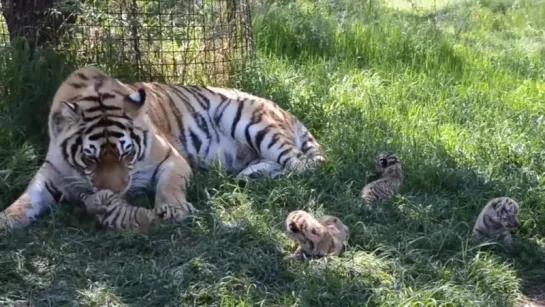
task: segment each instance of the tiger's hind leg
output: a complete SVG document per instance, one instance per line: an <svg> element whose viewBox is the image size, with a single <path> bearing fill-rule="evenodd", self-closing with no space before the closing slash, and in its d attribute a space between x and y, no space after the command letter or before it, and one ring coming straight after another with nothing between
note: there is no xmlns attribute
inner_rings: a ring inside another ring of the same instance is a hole
<svg viewBox="0 0 545 307"><path fill-rule="evenodd" d="M300 122L296 121L294 127L287 123L286 119L274 118L267 118L255 123L254 119L245 127L243 132L241 128L236 132L236 125L232 125L232 131L231 135L238 143L249 148L238 148L239 153L246 150L250 151L256 155L256 162L249 165L239 173L239 178L244 177L252 177L258 175L254 173L267 173L272 177L276 177L287 172L301 173L313 169L320 163L325 160L320 146L316 141L311 134Z"/></svg>
<svg viewBox="0 0 545 307"><path fill-rule="evenodd" d="M9 206L0 213L0 229L20 229L29 225L41 215L50 205L57 204L60 200L62 196L60 182L62 175L58 173L55 167L46 160L39 169L22 195Z"/></svg>
<svg viewBox="0 0 545 307"><path fill-rule="evenodd" d="M277 177L282 174L282 166L275 162L263 159L259 159L251 162L247 167L243 169L237 174L236 179L239 180L252 179L256 179L264 175L268 176L273 179Z"/></svg>
<svg viewBox="0 0 545 307"><path fill-rule="evenodd" d="M256 142L257 147L254 147L262 160L267 160L281 166L281 171L277 175L289 172L300 173L314 169L325 160L321 147L307 129L300 123L300 122L296 122L296 126L295 136L288 132L280 132L272 133Z"/></svg>
<svg viewBox="0 0 545 307"><path fill-rule="evenodd" d="M312 158L307 156L290 141L286 137L272 137L272 139L268 146L263 141L257 151L259 158L253 161L241 171L237 174L237 179L252 179L258 177L263 174L267 174L270 178L275 178L288 172L300 173L315 167L319 161L316 161Z"/></svg>

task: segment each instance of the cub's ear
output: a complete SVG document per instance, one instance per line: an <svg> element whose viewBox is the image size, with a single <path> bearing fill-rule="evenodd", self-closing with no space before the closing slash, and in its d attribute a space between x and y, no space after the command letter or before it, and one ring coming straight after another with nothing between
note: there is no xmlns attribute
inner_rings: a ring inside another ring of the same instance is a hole
<svg viewBox="0 0 545 307"><path fill-rule="evenodd" d="M125 97L124 109L127 114L130 118L135 118L139 115L140 111L144 105L145 103L146 97L146 93L144 89L140 88L135 92Z"/></svg>
<svg viewBox="0 0 545 307"><path fill-rule="evenodd" d="M59 109L53 114L51 119L52 131L54 137L56 137L66 129L70 127L78 124L82 117L82 113L80 109L77 104L70 102L65 101L61 101Z"/></svg>

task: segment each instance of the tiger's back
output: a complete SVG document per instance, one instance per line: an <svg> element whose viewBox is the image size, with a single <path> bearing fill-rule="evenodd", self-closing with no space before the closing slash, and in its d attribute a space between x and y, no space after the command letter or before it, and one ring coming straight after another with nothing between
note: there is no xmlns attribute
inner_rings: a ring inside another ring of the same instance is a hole
<svg viewBox="0 0 545 307"><path fill-rule="evenodd" d="M313 167L324 159L321 147L308 130L295 116L289 113L270 100L234 89L203 86L179 85L172 85L157 83L139 83L129 86L137 88L147 88L153 107L148 108L148 115L155 126L168 135L191 162L194 167L207 168L218 161L229 171L244 176L253 174L252 169L265 172L274 177L287 168L302 170L308 167Z"/></svg>

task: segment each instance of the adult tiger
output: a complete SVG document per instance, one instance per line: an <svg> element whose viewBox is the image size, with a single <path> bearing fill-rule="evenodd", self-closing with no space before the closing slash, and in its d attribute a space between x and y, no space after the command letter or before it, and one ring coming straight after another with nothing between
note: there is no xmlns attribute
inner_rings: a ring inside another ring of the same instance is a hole
<svg viewBox="0 0 545 307"><path fill-rule="evenodd" d="M302 171L313 168L324 159L320 146L307 129L298 119L269 100L233 89L203 86L173 85L148 82L125 84L94 67L88 66L76 70L63 81L53 99L48 121L50 142L45 161L22 195L0 214L0 224L5 228L19 228L27 226L41 214L48 205L56 203L64 196L78 198L78 192L73 191L80 184L91 186L95 191L106 189L124 195L129 189L143 187L153 183L155 188L155 213L163 220L180 220L187 215L191 207L186 198L186 187L194 167L208 167L219 160L224 168L242 178L250 178L262 172L275 177L287 170Z"/></svg>

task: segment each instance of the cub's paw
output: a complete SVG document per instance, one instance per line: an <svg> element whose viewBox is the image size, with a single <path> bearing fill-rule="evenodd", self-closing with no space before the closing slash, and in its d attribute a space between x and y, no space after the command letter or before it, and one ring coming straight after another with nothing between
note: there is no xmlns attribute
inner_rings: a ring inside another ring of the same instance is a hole
<svg viewBox="0 0 545 307"><path fill-rule="evenodd" d="M283 257L283 261L288 261L297 260L297 256L292 254L288 255Z"/></svg>
<svg viewBox="0 0 545 307"><path fill-rule="evenodd" d="M504 244L507 248L511 248L513 244L513 239L511 234L509 233L507 234L505 234L503 239L504 243Z"/></svg>
<svg viewBox="0 0 545 307"><path fill-rule="evenodd" d="M189 213L192 207L191 203L187 202L183 204L171 204L165 203L157 205L154 210L156 215L160 220L168 222L178 222L184 219Z"/></svg>
<svg viewBox="0 0 545 307"><path fill-rule="evenodd" d="M283 256L283 261L303 261L313 258L306 255L301 253L302 254L291 254L284 257Z"/></svg>
<svg viewBox="0 0 545 307"><path fill-rule="evenodd" d="M291 253L283 258L284 261L301 261L305 260L311 257L308 257L304 252L298 251L294 251L296 252Z"/></svg>

